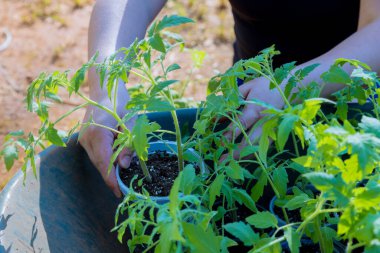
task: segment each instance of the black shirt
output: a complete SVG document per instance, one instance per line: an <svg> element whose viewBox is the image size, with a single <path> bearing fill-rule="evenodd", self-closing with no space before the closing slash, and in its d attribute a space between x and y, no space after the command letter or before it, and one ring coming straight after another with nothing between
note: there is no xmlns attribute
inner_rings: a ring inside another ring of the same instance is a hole
<svg viewBox="0 0 380 253"><path fill-rule="evenodd" d="M234 62L240 59L246 59L255 56L262 50L275 44L277 50L281 51L281 55L275 57L274 62L275 66L291 61L295 61L299 64L315 58L328 51L348 37L357 30L359 16L360 0L230 0L235 23L235 27L236 41L234 45L235 54L234 57Z"/></svg>

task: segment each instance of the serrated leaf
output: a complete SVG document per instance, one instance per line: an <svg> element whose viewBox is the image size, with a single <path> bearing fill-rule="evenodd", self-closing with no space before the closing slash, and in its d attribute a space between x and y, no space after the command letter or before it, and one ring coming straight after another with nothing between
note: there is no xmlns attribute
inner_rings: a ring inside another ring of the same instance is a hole
<svg viewBox="0 0 380 253"><path fill-rule="evenodd" d="M289 248L292 253L299 253L299 249L301 245L301 238L299 234L292 228L290 227L286 229L285 228L284 235L288 244Z"/></svg>
<svg viewBox="0 0 380 253"><path fill-rule="evenodd" d="M153 95L154 95L159 92L161 91L167 87L173 84L178 82L178 80L165 80L167 81L159 82L157 85L153 86L153 87L150 94Z"/></svg>
<svg viewBox="0 0 380 253"><path fill-rule="evenodd" d="M53 144L59 146L65 147L66 145L58 134L58 132L54 127L53 125L49 125L46 132L46 138Z"/></svg>
<svg viewBox="0 0 380 253"><path fill-rule="evenodd" d="M332 65L329 70L321 75L321 77L326 83L335 84L337 83L342 84L347 84L351 83L351 79L349 75L340 67L335 65Z"/></svg>
<svg viewBox="0 0 380 253"><path fill-rule="evenodd" d="M284 196L286 195L288 179L288 175L286 169L283 167L282 167L275 169L273 172L273 182L276 186L277 189L280 194L280 196Z"/></svg>
<svg viewBox="0 0 380 253"><path fill-rule="evenodd" d="M362 120L361 118L361 123L358 124L360 128L364 130L365 132L373 134L377 137L380 138L380 122L378 119L370 117L363 115Z"/></svg>
<svg viewBox="0 0 380 253"><path fill-rule="evenodd" d="M292 159L292 161L298 164L302 165L304 167L309 168L313 168L319 166L319 162L312 156L303 156Z"/></svg>
<svg viewBox="0 0 380 253"><path fill-rule="evenodd" d="M334 176L326 173L320 172L310 172L312 173L307 173L303 175L305 177L318 189L322 191L325 191L331 189L336 183Z"/></svg>
<svg viewBox="0 0 380 253"><path fill-rule="evenodd" d="M243 180L244 178L244 173L243 169L235 160L231 160L231 161L227 167L226 168L226 172L227 176L228 176L233 179L239 180Z"/></svg>
<svg viewBox="0 0 380 253"><path fill-rule="evenodd" d="M192 19L185 17L176 15L173 15L169 16L165 16L159 21L157 23L153 28L156 33L161 31L166 28L176 26L183 24L189 23L193 23L194 22ZM149 31L152 32L154 31Z"/></svg>
<svg viewBox="0 0 380 253"><path fill-rule="evenodd" d="M277 137L277 141L279 149L279 151L282 151L283 150L286 143L295 123L299 120L299 117L296 115L290 114L285 114L278 127Z"/></svg>
<svg viewBox="0 0 380 253"><path fill-rule="evenodd" d="M259 239L259 235L252 230L251 226L248 225L240 221L241 222L230 223L223 226L228 232L243 242L245 246L251 246L255 244Z"/></svg>
<svg viewBox="0 0 380 253"><path fill-rule="evenodd" d="M161 100L155 97L152 97L147 103L145 110L151 112L160 112L171 111L175 110L175 106L174 108L169 102L165 100Z"/></svg>
<svg viewBox="0 0 380 253"><path fill-rule="evenodd" d="M183 221L182 225L184 232L185 235L192 247L194 253L195 252L202 252L207 253L205 252L216 253L220 253L220 246L222 238L215 235L212 229L209 229L205 231L199 226L192 224L184 222Z"/></svg>
<svg viewBox="0 0 380 253"><path fill-rule="evenodd" d="M158 51L163 52L161 53L166 53L166 49L163 41L159 34L155 34L154 36L149 38L149 43L151 46L153 48Z"/></svg>
<svg viewBox="0 0 380 253"><path fill-rule="evenodd" d="M254 201L258 201L259 199L263 194L264 188L267 184L267 178L265 174L265 173L262 172L258 180L254 186L253 187L251 191L251 195Z"/></svg>
<svg viewBox="0 0 380 253"><path fill-rule="evenodd" d="M234 197L239 204L243 204L252 211L255 212L257 212L257 210L255 202L252 198L246 191L242 189L237 189L235 188L232 190Z"/></svg>
<svg viewBox="0 0 380 253"><path fill-rule="evenodd" d="M4 156L3 157L5 164L7 170L9 171L12 167L14 163L14 161L18 159L18 155L19 153L16 147L17 146L12 145L8 145L1 151L0 156Z"/></svg>
<svg viewBox="0 0 380 253"><path fill-rule="evenodd" d="M175 64L171 64L166 70L166 74L167 73L177 70L182 68L178 65L179 64L174 63Z"/></svg>
<svg viewBox="0 0 380 253"><path fill-rule="evenodd" d="M221 190L225 177L223 174L219 174L211 184L209 190L209 209L212 209L212 207L214 204L217 196L220 196L221 192Z"/></svg>
<svg viewBox="0 0 380 253"><path fill-rule="evenodd" d="M149 148L148 139L148 134L149 134L161 128L160 127L157 123L150 123L146 115L142 115L136 119L135 124L132 130L133 140L133 146L139 159L144 160L142 161L147 161L148 155L148 146Z"/></svg>
<svg viewBox="0 0 380 253"><path fill-rule="evenodd" d="M306 205L307 203L310 199L308 195L304 193L301 194L296 196L292 198L286 203L284 207L290 210L293 210L298 209Z"/></svg>
<svg viewBox="0 0 380 253"><path fill-rule="evenodd" d="M277 227L278 222L276 217L271 213L267 211L263 211L265 212L259 212L250 216L246 218L246 221L257 228L262 229L273 227Z"/></svg>
<svg viewBox="0 0 380 253"><path fill-rule="evenodd" d="M259 148L258 146L252 146L248 145L244 147L243 148L240 153L239 156L240 154L240 159L244 158L245 157L249 156L256 152L258 152Z"/></svg>

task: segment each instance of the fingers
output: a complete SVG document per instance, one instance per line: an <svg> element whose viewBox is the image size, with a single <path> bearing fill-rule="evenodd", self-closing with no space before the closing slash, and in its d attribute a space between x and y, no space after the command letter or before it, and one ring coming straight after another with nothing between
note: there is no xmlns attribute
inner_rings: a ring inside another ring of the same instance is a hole
<svg viewBox="0 0 380 253"><path fill-rule="evenodd" d="M123 168L127 168L129 167L134 153L127 149L123 149L119 155L118 158L118 164Z"/></svg>
<svg viewBox="0 0 380 253"><path fill-rule="evenodd" d="M249 83L241 84L243 85L239 86L239 90L244 99L246 99L247 98L249 94L252 89L252 84L248 82Z"/></svg>
<svg viewBox="0 0 380 253"><path fill-rule="evenodd" d="M242 111L241 115L238 118L241 124L243 129L246 130L252 127L256 121L257 122L261 117L261 115L257 106L252 104L247 104ZM237 123L232 122L228 127L229 131L226 132L224 136L230 141L232 140L233 136L236 138L241 134L241 129L235 124Z"/></svg>
<svg viewBox="0 0 380 253"><path fill-rule="evenodd" d="M121 193L117 181L115 168L113 166L109 174L108 172L108 168L113 151L112 148L114 137L113 133L107 130L93 127L86 130L80 141L80 142L88 154L91 161L95 166L98 170L103 178L106 184L114 193L117 197L121 197Z"/></svg>

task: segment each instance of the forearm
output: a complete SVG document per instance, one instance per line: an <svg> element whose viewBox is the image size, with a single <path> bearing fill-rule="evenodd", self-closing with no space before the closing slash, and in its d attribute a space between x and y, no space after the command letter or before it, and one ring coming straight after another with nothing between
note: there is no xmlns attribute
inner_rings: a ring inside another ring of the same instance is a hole
<svg viewBox="0 0 380 253"><path fill-rule="evenodd" d="M337 58L357 59L365 63L371 67L373 71L378 72L380 71L380 47L378 46L380 41L380 18L361 29L352 35L328 52L310 61L298 66L297 69L316 63L322 64L305 79L304 83L308 83L314 81L322 83L320 76L323 72L327 71ZM322 96L326 97L342 88L343 84L327 84L322 91ZM352 71L351 67L345 65L345 71Z"/></svg>
<svg viewBox="0 0 380 253"><path fill-rule="evenodd" d="M148 26L156 16L163 6L166 0L156 0L152 1L144 0L124 0L114 1L98 0L95 5L91 16L88 40L88 51L89 57L99 52L98 61L102 61L121 47L128 47L136 38L140 39L143 38ZM90 97L98 101L106 99L107 93L105 89L101 89L99 85L99 79L94 70L92 69L89 74ZM123 99L128 99L128 93L124 84L121 81L118 88L118 98Z"/></svg>

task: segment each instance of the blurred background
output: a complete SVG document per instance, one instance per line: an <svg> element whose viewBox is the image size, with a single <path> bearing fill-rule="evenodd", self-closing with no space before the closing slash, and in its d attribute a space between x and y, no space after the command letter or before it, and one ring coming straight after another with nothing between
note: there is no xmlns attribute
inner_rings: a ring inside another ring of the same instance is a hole
<svg viewBox="0 0 380 253"><path fill-rule="evenodd" d="M10 131L22 129L27 132L35 130L39 125L38 118L27 112L23 102L28 84L34 80L40 72L51 72L55 70L75 70L87 61L87 35L90 16L95 0L0 0L0 46L0 76L0 146L2 145L4 136ZM180 80L188 80L191 72L190 82L184 96L198 101L205 98L207 82L214 75L225 70L232 65L232 44L234 40L233 21L228 0L207 0L203 1L189 0L168 0L167 5L159 16L175 14L187 16L195 20L195 24L186 25L176 29L184 38L188 49L183 52L176 52L169 56L168 64L176 62L182 67L173 78ZM63 97L63 104L54 105L52 111L53 117L57 117L79 103L79 99L74 97ZM21 165L19 161L11 172L7 172L2 160L0 166L0 191ZM192 71L193 62L191 56L193 49L204 51L206 55L202 67ZM68 129L84 116L84 110L80 110L59 127ZM130 87L137 84L132 81L127 85ZM84 91L88 92L88 86L84 85Z"/></svg>

